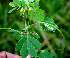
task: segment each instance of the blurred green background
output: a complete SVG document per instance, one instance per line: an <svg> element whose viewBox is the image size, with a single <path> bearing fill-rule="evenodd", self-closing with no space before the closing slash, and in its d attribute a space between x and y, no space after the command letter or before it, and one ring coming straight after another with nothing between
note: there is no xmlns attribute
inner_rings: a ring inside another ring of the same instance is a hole
<svg viewBox="0 0 70 58"><path fill-rule="evenodd" d="M70 1L68 0L40 0L40 8L46 12L44 13L46 16L47 17L53 18L55 22L58 26L60 30L61 30L65 37L66 38L66 47L65 49L60 51L55 49L56 48L60 48L60 44L61 45L62 45L64 46L65 44L64 44L62 35L57 31L53 33L54 32L51 32L46 29L45 28L46 32L42 32L38 31L42 34L39 34L41 38L39 40L42 44L42 48L40 49L44 49L49 51L50 52L54 51L55 53L56 51L56 56L55 54L54 58L70 58ZM19 15L19 11L14 10L16 11L14 11L10 14L8 14L8 12L12 7L9 6L9 2L12 2L12 0L0 0L0 28L12 28L18 30L22 30L24 27L24 20L21 19L23 18ZM17 42L19 42L14 38L16 38L16 34L18 33L10 33L5 30L0 30L0 51L5 51L15 54L19 54L19 51L15 51L15 47ZM47 42L45 42L45 37L46 39ZM63 48L62 46L61 49L62 48Z"/></svg>

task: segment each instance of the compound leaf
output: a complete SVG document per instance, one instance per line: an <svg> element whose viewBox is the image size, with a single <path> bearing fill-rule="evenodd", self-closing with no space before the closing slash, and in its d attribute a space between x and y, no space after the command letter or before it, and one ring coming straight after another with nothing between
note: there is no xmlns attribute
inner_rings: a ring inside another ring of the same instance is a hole
<svg viewBox="0 0 70 58"><path fill-rule="evenodd" d="M51 18L45 18L45 20L43 21L45 21L44 25L46 25L44 26L48 28L47 29L51 31L56 31L54 30L58 29L58 26L55 24L53 19Z"/></svg>
<svg viewBox="0 0 70 58"><path fill-rule="evenodd" d="M26 58L26 57L28 54L29 52L29 55L33 56L31 57L36 57L37 56L37 52L36 48L41 48L41 43L36 39L32 37L30 33L29 32L29 37L27 38L26 36L28 35L26 33L20 34L16 37L18 37L17 39L20 41L18 42L16 46L16 50L22 50L20 52L22 57L25 58ZM18 38L22 38L20 40L18 39ZM21 36L22 37L20 37L20 36Z"/></svg>

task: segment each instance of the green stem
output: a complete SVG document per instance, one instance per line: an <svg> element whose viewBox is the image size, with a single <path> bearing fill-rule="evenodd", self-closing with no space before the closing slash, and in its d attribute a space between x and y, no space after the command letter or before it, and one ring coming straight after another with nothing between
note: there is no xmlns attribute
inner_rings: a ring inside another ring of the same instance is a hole
<svg viewBox="0 0 70 58"><path fill-rule="evenodd" d="M5 29L10 30L16 31L20 33L21 31L16 30L9 28L0 28L0 29L7 30Z"/></svg>
<svg viewBox="0 0 70 58"><path fill-rule="evenodd" d="M31 21L30 19L30 24L32 28L33 32L34 30L32 26Z"/></svg>
<svg viewBox="0 0 70 58"><path fill-rule="evenodd" d="M25 29L26 27L26 19L25 21ZM26 28L25 31L26 33Z"/></svg>
<svg viewBox="0 0 70 58"><path fill-rule="evenodd" d="M27 41L28 39L28 29L30 28L28 27L27 31ZM28 24L29 27L29 25L29 21Z"/></svg>
<svg viewBox="0 0 70 58"><path fill-rule="evenodd" d="M0 28L1 29L12 29L10 28Z"/></svg>

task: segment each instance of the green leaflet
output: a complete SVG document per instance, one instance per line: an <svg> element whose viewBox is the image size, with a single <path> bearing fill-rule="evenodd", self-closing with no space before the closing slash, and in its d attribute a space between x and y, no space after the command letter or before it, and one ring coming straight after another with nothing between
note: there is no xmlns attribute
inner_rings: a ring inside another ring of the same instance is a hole
<svg viewBox="0 0 70 58"><path fill-rule="evenodd" d="M27 41L25 41L21 49L20 53L22 57L22 58L26 58L28 56L27 45Z"/></svg>
<svg viewBox="0 0 70 58"><path fill-rule="evenodd" d="M20 50L22 47L22 46L26 40L26 37L22 37L16 45L16 50Z"/></svg>
<svg viewBox="0 0 70 58"><path fill-rule="evenodd" d="M55 52L50 53L47 57L48 58L52 58L54 56Z"/></svg>
<svg viewBox="0 0 70 58"><path fill-rule="evenodd" d="M18 34L17 33L16 39L19 40L22 38L20 36L22 35Z"/></svg>
<svg viewBox="0 0 70 58"><path fill-rule="evenodd" d="M23 0L21 2L23 6L24 8L25 6L25 1Z"/></svg>
<svg viewBox="0 0 70 58"><path fill-rule="evenodd" d="M47 56L49 53L47 50L46 52L39 54L38 57L43 58L47 58Z"/></svg>
<svg viewBox="0 0 70 58"><path fill-rule="evenodd" d="M41 37L36 33L32 33L31 36L37 39Z"/></svg>
<svg viewBox="0 0 70 58"><path fill-rule="evenodd" d="M12 2L10 2L9 5L13 7L17 6Z"/></svg>
<svg viewBox="0 0 70 58"><path fill-rule="evenodd" d="M50 53L47 51L45 51L45 52L38 55L38 57L43 58L52 58L54 56L55 52Z"/></svg>
<svg viewBox="0 0 70 58"><path fill-rule="evenodd" d="M29 39L31 43L32 43L35 48L41 48L41 43L36 39L31 36L29 36Z"/></svg>
<svg viewBox="0 0 70 58"><path fill-rule="evenodd" d="M44 20L45 22L54 23L54 20L52 18L46 17Z"/></svg>
<svg viewBox="0 0 70 58"><path fill-rule="evenodd" d="M34 12L35 11L31 10L29 12L28 10L29 19L32 20L34 16Z"/></svg>
<svg viewBox="0 0 70 58"><path fill-rule="evenodd" d="M44 19L43 15L44 11L40 9L36 9L35 16L35 21L38 22L38 20L44 21Z"/></svg>
<svg viewBox="0 0 70 58"><path fill-rule="evenodd" d="M33 56L31 57L36 57L37 55L37 51L30 41L28 40L27 39L28 43L27 41L27 47L29 55Z"/></svg>
<svg viewBox="0 0 70 58"><path fill-rule="evenodd" d="M22 38L24 39L24 38L26 34L23 33L23 34L20 33L16 35L16 39L19 40Z"/></svg>
<svg viewBox="0 0 70 58"><path fill-rule="evenodd" d="M37 7L33 7L33 9L34 11L40 8L38 7L40 6L35 6Z"/></svg>
<svg viewBox="0 0 70 58"><path fill-rule="evenodd" d="M7 13L10 13L16 9L18 8L16 7L12 9Z"/></svg>
<svg viewBox="0 0 70 58"><path fill-rule="evenodd" d="M43 10L39 9L38 10L37 8L36 13L43 14L45 12Z"/></svg>
<svg viewBox="0 0 70 58"><path fill-rule="evenodd" d="M13 0L13 2L19 6L21 6L21 4L20 0Z"/></svg>

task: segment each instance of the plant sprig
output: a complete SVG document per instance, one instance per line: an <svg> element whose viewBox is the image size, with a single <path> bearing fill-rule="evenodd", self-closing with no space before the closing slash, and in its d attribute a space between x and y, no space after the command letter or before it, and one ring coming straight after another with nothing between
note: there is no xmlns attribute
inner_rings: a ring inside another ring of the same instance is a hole
<svg viewBox="0 0 70 58"><path fill-rule="evenodd" d="M33 32L27 30L30 28L34 29L31 27L36 24L41 24L39 25L43 28L41 29L44 30L46 28L51 31L55 32L55 30L58 30L62 35L64 39L65 40L64 36L60 30L59 30L57 25L55 24L53 19L48 17L45 17L44 13L45 11L40 9L39 6L39 0L13 0L13 2L11 2L8 4L14 8L12 9L7 13L10 13L17 9L18 10L20 10L20 16L24 16L24 13L27 12L26 16L29 16L29 22L27 27L26 24L26 19L25 22L25 28L23 30L25 31L21 32L23 31L19 31L9 28L0 28L1 29L7 29L7 31L12 32L18 32L17 36L16 37L17 40L19 40L17 44L16 45L16 50L20 50L20 56L21 54L22 58L26 58L28 55L28 54L32 56L33 57L48 58L52 58L54 56L55 52L50 53L47 51L45 51L41 50L41 51L37 50L39 48L41 48L41 43L36 39L40 37L33 29ZM35 24L31 24L31 22L34 18L35 22ZM63 49L67 46L66 45L66 40L65 42L65 47ZM62 50L62 49L59 49L55 48L58 50ZM43 51L43 53L41 52L42 51ZM29 24L30 22L30 26Z"/></svg>

